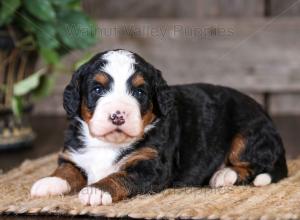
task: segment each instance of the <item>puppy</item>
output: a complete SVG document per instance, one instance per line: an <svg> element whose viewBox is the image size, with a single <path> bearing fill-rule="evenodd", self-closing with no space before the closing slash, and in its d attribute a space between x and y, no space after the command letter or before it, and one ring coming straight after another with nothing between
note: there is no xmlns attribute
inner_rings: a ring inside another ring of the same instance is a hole
<svg viewBox="0 0 300 220"><path fill-rule="evenodd" d="M168 187L203 186L219 187L246 184L262 186L278 181L287 176L287 168L282 141L271 119L258 103L247 96L229 88L206 84L196 84L176 86L168 86L159 71L137 54L124 50L115 50L99 53L75 72L69 85L65 88L63 101L70 123L65 135L65 144L58 161L58 167L51 176L43 178L34 183L31 190L31 196L61 195L78 191L79 200L86 205L106 205L140 194L158 192Z"/></svg>

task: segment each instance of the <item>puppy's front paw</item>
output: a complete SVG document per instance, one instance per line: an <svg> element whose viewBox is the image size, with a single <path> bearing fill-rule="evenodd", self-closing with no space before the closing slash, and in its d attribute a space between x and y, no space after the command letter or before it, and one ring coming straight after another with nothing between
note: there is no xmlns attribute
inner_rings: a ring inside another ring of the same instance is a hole
<svg viewBox="0 0 300 220"><path fill-rule="evenodd" d="M230 168L224 168L219 170L215 173L214 174L209 183L212 188L214 188L226 186L230 186L234 185L237 180L238 177L236 172Z"/></svg>
<svg viewBox="0 0 300 220"><path fill-rule="evenodd" d="M79 193L78 197L82 204L87 205L95 206L100 205L107 205L112 203L112 198L110 194L94 187L92 187L88 186L88 187L83 188Z"/></svg>
<svg viewBox="0 0 300 220"><path fill-rule="evenodd" d="M65 194L70 192L70 186L67 182L67 181L62 179L58 177L46 177L39 180L34 183L31 189L31 196L34 197L38 197L52 195L60 195Z"/></svg>

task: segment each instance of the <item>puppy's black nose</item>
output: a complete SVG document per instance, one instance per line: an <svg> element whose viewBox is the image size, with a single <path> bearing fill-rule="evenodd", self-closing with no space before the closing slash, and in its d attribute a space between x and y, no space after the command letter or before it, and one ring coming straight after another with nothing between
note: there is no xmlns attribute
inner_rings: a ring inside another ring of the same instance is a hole
<svg viewBox="0 0 300 220"><path fill-rule="evenodd" d="M125 120L123 116L120 111L117 111L110 116L110 120L111 120L113 124L119 126L125 123Z"/></svg>

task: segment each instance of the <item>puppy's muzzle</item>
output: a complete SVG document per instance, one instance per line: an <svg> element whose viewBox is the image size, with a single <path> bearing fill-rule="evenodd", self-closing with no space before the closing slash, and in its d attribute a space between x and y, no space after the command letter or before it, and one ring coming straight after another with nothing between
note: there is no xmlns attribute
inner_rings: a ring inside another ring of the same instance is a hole
<svg viewBox="0 0 300 220"><path fill-rule="evenodd" d="M91 135L109 142L119 143L128 141L141 135L143 130L142 124L142 120L140 111L139 106L136 101L129 98L124 98L122 101L121 99L115 100L103 100L98 104L96 108L93 116L89 123L89 127Z"/></svg>

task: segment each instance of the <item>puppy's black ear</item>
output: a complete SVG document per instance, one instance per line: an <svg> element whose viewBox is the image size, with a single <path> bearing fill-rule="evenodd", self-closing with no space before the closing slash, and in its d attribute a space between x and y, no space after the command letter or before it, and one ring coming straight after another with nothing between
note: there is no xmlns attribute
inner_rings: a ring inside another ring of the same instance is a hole
<svg viewBox="0 0 300 220"><path fill-rule="evenodd" d="M81 78L86 69L85 65L83 65L74 73L70 82L66 87L63 94L63 106L67 114L68 118L73 118L79 115L79 111L81 100L81 94L80 88Z"/></svg>
<svg viewBox="0 0 300 220"><path fill-rule="evenodd" d="M154 71L154 78L153 82L155 95L154 93L155 104L158 109L160 115L163 116L167 116L173 108L174 106L174 95L164 79L163 78L161 73L162 72L156 69Z"/></svg>

